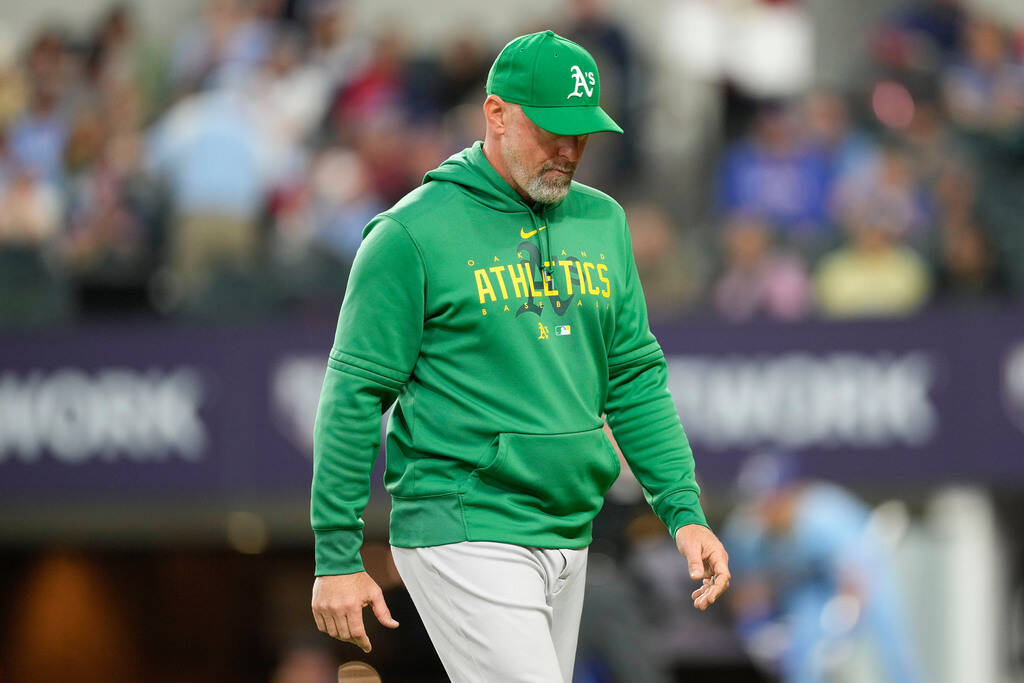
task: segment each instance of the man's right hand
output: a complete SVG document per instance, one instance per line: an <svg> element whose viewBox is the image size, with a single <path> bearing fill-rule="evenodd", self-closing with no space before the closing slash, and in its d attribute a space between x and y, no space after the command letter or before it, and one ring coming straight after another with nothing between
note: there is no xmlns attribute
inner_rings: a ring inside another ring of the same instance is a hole
<svg viewBox="0 0 1024 683"><path fill-rule="evenodd" d="M362 611L365 606L370 605L378 621L387 628L397 628L400 624L391 616L379 585L364 571L359 573L317 577L313 585L312 598L312 610L319 630L344 642L351 642L367 653L372 649L364 627Z"/></svg>

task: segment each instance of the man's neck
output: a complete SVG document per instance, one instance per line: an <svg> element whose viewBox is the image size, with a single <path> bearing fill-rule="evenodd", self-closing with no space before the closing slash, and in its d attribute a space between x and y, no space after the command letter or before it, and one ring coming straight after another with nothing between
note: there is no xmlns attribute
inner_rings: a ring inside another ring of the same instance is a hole
<svg viewBox="0 0 1024 683"><path fill-rule="evenodd" d="M482 149L485 157L494 169L519 196L528 204L532 205L534 202L524 190L518 186L511 176L504 162L500 152L499 143L493 138L485 138Z"/></svg>

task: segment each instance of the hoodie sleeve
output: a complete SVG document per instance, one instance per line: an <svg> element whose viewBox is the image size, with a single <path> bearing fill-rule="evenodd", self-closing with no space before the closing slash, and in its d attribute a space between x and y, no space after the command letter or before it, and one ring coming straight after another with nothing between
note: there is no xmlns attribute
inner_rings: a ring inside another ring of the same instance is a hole
<svg viewBox="0 0 1024 683"><path fill-rule="evenodd" d="M641 484L648 503L674 536L679 527L694 523L708 526L699 502L700 489L696 483L692 453L673 401L667 388L667 366L663 353L648 324L645 300L634 260L628 228L624 228L626 243L624 249L627 270L624 293L619 302L608 362L609 382L604 408L609 426L627 462Z"/></svg>
<svg viewBox="0 0 1024 683"><path fill-rule="evenodd" d="M316 576L354 573L364 569L358 552L362 544L363 512L370 496L370 473L380 448L381 414L395 400L409 377L418 357L424 320L425 272L420 253L402 223L381 215L368 224L363 242L356 255L341 309L334 343L329 357L314 428L314 455L311 497L311 522L315 539Z"/></svg>

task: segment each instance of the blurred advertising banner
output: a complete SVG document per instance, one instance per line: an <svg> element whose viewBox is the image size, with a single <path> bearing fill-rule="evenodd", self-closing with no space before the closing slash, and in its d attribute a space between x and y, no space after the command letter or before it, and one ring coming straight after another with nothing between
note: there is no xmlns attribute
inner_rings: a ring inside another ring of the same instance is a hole
<svg viewBox="0 0 1024 683"><path fill-rule="evenodd" d="M258 327L233 326L193 327L167 323L126 326L98 326L20 336L0 335L0 501L74 499L217 497L259 494L306 494L311 476L312 424L333 334L333 323L287 320L278 325Z"/></svg>
<svg viewBox="0 0 1024 683"><path fill-rule="evenodd" d="M972 480L997 484L1024 481L1024 310L1017 308L933 312L908 319L729 326L718 323L678 324L658 330L669 357L670 387L697 457L698 473L705 482L724 484L731 480L743 458L758 449L779 449L797 453L811 474L880 489Z"/></svg>
<svg viewBox="0 0 1024 683"><path fill-rule="evenodd" d="M30 503L150 498L163 500L240 495L306 496L311 475L312 423L334 327L330 320L284 319L272 325L199 327L167 323L89 327L0 337L0 501ZM810 472L848 483L883 487L971 480L995 483L1024 480L1024 309L971 310L887 321L732 324L691 320L655 328L669 359L671 389L696 454L700 479L708 485L728 485L741 459L755 449L782 448L802 454Z"/></svg>

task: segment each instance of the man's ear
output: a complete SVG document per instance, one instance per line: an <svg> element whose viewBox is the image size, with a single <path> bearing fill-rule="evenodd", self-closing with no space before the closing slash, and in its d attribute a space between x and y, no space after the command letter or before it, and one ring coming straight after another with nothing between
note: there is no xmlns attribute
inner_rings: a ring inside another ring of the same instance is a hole
<svg viewBox="0 0 1024 683"><path fill-rule="evenodd" d="M496 95L491 94L485 100L483 106L483 111L488 129L499 135L504 135L508 123L509 107L503 100Z"/></svg>

